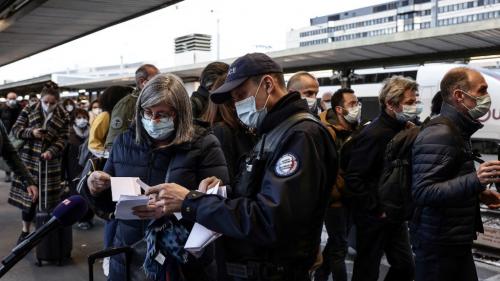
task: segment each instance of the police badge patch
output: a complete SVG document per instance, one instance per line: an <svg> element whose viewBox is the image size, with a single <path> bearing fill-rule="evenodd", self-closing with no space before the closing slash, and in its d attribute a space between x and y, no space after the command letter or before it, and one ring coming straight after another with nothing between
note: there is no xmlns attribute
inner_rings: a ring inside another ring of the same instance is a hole
<svg viewBox="0 0 500 281"><path fill-rule="evenodd" d="M123 123L122 118L118 117L116 117L111 120L110 124L113 129L120 129L122 127Z"/></svg>
<svg viewBox="0 0 500 281"><path fill-rule="evenodd" d="M287 153L285 154L279 158L275 165L275 171L276 175L282 177L286 177L292 175L297 171L299 167L299 163L297 157L291 153Z"/></svg>

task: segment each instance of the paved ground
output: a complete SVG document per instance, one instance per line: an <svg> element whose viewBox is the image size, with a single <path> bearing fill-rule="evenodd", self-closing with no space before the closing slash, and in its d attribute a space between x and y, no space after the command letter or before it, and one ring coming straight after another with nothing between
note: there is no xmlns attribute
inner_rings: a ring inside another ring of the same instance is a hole
<svg viewBox="0 0 500 281"><path fill-rule="evenodd" d="M29 281L33 280L60 281L81 281L88 280L87 255L101 249L102 245L103 222L96 219L94 228L87 231L82 231L75 227L73 229L73 245L72 260L61 266L47 264L41 267L36 266L33 253L28 254L25 258L12 268L1 280L4 281ZM7 256L10 251L14 246L20 232L20 210L7 204L8 193L10 185L3 182L3 172L0 173L0 258ZM476 263L480 279L486 281L500 281L500 268L480 263ZM106 279L102 273L101 263L97 262L94 268L95 274L95 280L101 281ZM381 269L381 281L387 270L387 264L384 260ZM348 269L352 273L352 261L347 261ZM326 239L326 232L323 237Z"/></svg>
<svg viewBox="0 0 500 281"><path fill-rule="evenodd" d="M88 280L87 257L90 253L100 250L102 246L103 223L99 220L95 220L96 223L93 229L86 231L82 231L75 227L73 229L73 244L72 259L62 266L45 264L41 267L36 266L33 251L29 254L9 271L1 280L4 281L28 281L32 280L61 281L81 281ZM17 208L13 207L7 203L8 193L10 185L3 182L4 174L0 171L0 258L6 257L14 246L21 230L21 213ZM100 281L105 280L101 267L101 263L96 262L95 269L95 280Z"/></svg>

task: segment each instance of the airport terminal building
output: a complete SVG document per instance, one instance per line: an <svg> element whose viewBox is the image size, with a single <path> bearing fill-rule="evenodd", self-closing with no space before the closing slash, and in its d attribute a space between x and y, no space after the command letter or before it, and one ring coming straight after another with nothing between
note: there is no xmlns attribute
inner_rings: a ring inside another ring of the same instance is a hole
<svg viewBox="0 0 500 281"><path fill-rule="evenodd" d="M425 29L500 18L500 0L476 0L472 1L462 0L398 0L376 5L310 19L310 26L292 30L287 33L287 48L293 48L317 45L363 38L385 35L414 30Z"/></svg>

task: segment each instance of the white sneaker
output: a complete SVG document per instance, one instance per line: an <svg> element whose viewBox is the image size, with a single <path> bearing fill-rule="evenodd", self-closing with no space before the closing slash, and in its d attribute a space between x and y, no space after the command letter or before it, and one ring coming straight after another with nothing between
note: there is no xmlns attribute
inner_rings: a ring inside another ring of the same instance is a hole
<svg viewBox="0 0 500 281"><path fill-rule="evenodd" d="M107 277L108 277L109 273L109 265L110 259L109 257L105 257L103 260L102 266L104 275Z"/></svg>

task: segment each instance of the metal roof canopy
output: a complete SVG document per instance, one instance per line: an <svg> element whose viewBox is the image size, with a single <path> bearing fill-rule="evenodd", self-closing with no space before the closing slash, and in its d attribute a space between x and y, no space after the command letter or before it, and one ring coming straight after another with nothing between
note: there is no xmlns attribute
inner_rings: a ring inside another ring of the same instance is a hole
<svg viewBox="0 0 500 281"><path fill-rule="evenodd" d="M0 66L5 65L65 43L114 25L140 16L179 2L183 0L123 0L119 1L109 0L90 1L86 0L30 0L26 1L2 0L0 4ZM4 9L7 2L10 6Z"/></svg>
<svg viewBox="0 0 500 281"><path fill-rule="evenodd" d="M358 69L374 67L395 66L422 64L429 62L434 62L456 60L466 60L472 57L500 54L500 19L463 24L456 26L449 26L430 29L417 30L356 40L352 40L321 45L297 48L266 53L281 64L285 72L290 73L302 70L309 71L330 69L339 70L347 68L352 69ZM187 82L196 81L204 68L209 62L160 69L162 73L174 73ZM123 80L111 79L102 79L60 84L62 88L73 89L84 88L88 89L104 87L121 83L126 84L133 79L133 75L120 78ZM220 60L229 64L233 62L236 58ZM10 85L0 85L0 90L10 89Z"/></svg>

